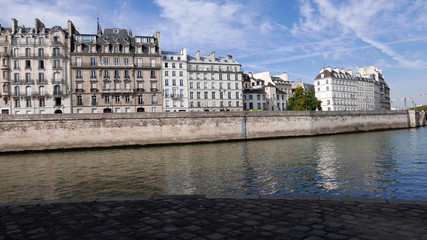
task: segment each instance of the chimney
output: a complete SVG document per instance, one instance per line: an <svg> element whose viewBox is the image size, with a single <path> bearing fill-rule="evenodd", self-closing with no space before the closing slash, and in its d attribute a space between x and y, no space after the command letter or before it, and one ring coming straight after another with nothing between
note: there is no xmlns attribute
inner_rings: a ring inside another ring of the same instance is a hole
<svg viewBox="0 0 427 240"><path fill-rule="evenodd" d="M14 18L12 18L12 34L16 33L18 26L18 21Z"/></svg>
<svg viewBox="0 0 427 240"><path fill-rule="evenodd" d="M232 59L232 55L227 55L228 60L229 59Z"/></svg>
<svg viewBox="0 0 427 240"><path fill-rule="evenodd" d="M215 61L215 51L214 51L208 55L211 59L213 61Z"/></svg>
<svg viewBox="0 0 427 240"><path fill-rule="evenodd" d="M39 31L41 29L39 28L44 28L45 26L37 17L35 20L35 27L34 29L36 35Z"/></svg>
<svg viewBox="0 0 427 240"><path fill-rule="evenodd" d="M254 73L250 72L248 74L250 78L253 78L253 74Z"/></svg>
<svg viewBox="0 0 427 240"><path fill-rule="evenodd" d="M196 55L196 60L199 61L200 59L200 50L197 50Z"/></svg>
<svg viewBox="0 0 427 240"><path fill-rule="evenodd" d="M132 30L129 30L129 36L132 37L133 33L132 34Z"/></svg>
<svg viewBox="0 0 427 240"><path fill-rule="evenodd" d="M159 50L160 53L161 51L161 45L160 36L160 32L156 31L156 33L154 35L155 39L156 38Z"/></svg>

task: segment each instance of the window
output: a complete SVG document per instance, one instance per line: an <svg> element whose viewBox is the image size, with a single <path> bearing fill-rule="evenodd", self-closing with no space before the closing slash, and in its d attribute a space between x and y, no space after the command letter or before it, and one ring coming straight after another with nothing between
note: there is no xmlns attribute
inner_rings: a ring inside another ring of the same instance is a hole
<svg viewBox="0 0 427 240"><path fill-rule="evenodd" d="M116 78L120 78L119 74L119 70L114 70L114 74L115 72L114 77Z"/></svg>
<svg viewBox="0 0 427 240"><path fill-rule="evenodd" d="M174 78L172 81L172 86L176 86L176 80Z"/></svg>
<svg viewBox="0 0 427 240"><path fill-rule="evenodd" d="M104 73L104 78L109 78L109 70L105 70Z"/></svg>
<svg viewBox="0 0 427 240"><path fill-rule="evenodd" d="M165 86L169 86L169 80L167 79L165 79Z"/></svg>
<svg viewBox="0 0 427 240"><path fill-rule="evenodd" d="M53 63L53 68L56 69L60 69L61 68L60 61L61 60L54 60Z"/></svg>
<svg viewBox="0 0 427 240"><path fill-rule="evenodd" d="M82 78L81 74L81 70L76 70L76 78Z"/></svg>
<svg viewBox="0 0 427 240"><path fill-rule="evenodd" d="M200 92L197 92L197 99L200 99L201 95L200 96Z"/></svg>
<svg viewBox="0 0 427 240"><path fill-rule="evenodd" d="M208 99L208 92L204 92L204 99Z"/></svg>
<svg viewBox="0 0 427 240"><path fill-rule="evenodd" d="M163 72L165 73L165 76L168 76L168 71Z"/></svg>
<svg viewBox="0 0 427 240"><path fill-rule="evenodd" d="M125 70L125 78L129 78L129 71L127 70Z"/></svg>
<svg viewBox="0 0 427 240"><path fill-rule="evenodd" d="M19 69L19 60L15 60L14 63L14 69Z"/></svg>
<svg viewBox="0 0 427 240"><path fill-rule="evenodd" d="M39 39L39 45L44 45L44 38L43 37L39 37L38 41Z"/></svg>
<svg viewBox="0 0 427 240"><path fill-rule="evenodd" d="M32 99L28 98L26 100L26 107L31 107L31 100Z"/></svg>
<svg viewBox="0 0 427 240"><path fill-rule="evenodd" d="M230 74L227 74L227 80L230 80Z"/></svg>
<svg viewBox="0 0 427 240"><path fill-rule="evenodd" d="M118 46L114 46L114 53L118 53L119 51L119 47Z"/></svg>
<svg viewBox="0 0 427 240"><path fill-rule="evenodd" d="M183 68L183 64L181 63L179 63L179 68Z"/></svg>
<svg viewBox="0 0 427 240"><path fill-rule="evenodd" d="M235 98L238 99L239 99L239 92L235 92Z"/></svg>
<svg viewBox="0 0 427 240"><path fill-rule="evenodd" d="M118 65L119 63L119 58L114 58L114 65Z"/></svg>
<svg viewBox="0 0 427 240"><path fill-rule="evenodd" d="M190 92L190 99L193 99L193 92Z"/></svg>
<svg viewBox="0 0 427 240"><path fill-rule="evenodd" d="M44 77L44 73L39 73L39 83L44 83L45 81Z"/></svg>
<svg viewBox="0 0 427 240"><path fill-rule="evenodd" d="M58 48L53 48L53 56L55 57L59 57L60 55L60 49Z"/></svg>
<svg viewBox="0 0 427 240"><path fill-rule="evenodd" d="M176 71L172 71L172 76L176 76Z"/></svg>
<svg viewBox="0 0 427 240"><path fill-rule="evenodd" d="M190 89L193 89L193 82L190 82Z"/></svg>
<svg viewBox="0 0 427 240"><path fill-rule="evenodd" d="M31 69L31 61L30 60L26 60L25 63L25 69Z"/></svg>
<svg viewBox="0 0 427 240"><path fill-rule="evenodd" d="M124 58L124 65L128 65L129 63L129 59L128 58Z"/></svg>
<svg viewBox="0 0 427 240"><path fill-rule="evenodd" d="M165 63L165 68L168 68L168 63Z"/></svg>
<svg viewBox="0 0 427 240"><path fill-rule="evenodd" d="M142 59L141 58L137 58L137 66L140 67L142 66Z"/></svg>
<svg viewBox="0 0 427 240"><path fill-rule="evenodd" d="M44 98L40 98L39 101L39 107L45 107L45 99Z"/></svg>
<svg viewBox="0 0 427 240"><path fill-rule="evenodd" d="M91 70L91 78L96 78L96 71L95 70Z"/></svg>
<svg viewBox="0 0 427 240"><path fill-rule="evenodd" d="M30 48L26 48L25 51L25 55L26 57L30 57L31 56L30 52Z"/></svg>
<svg viewBox="0 0 427 240"><path fill-rule="evenodd" d="M156 66L155 61L155 59L153 58L151 59L150 60L150 65L151 67L155 67Z"/></svg>
<svg viewBox="0 0 427 240"><path fill-rule="evenodd" d="M91 66L95 66L96 64L95 58L91 58Z"/></svg>
<svg viewBox="0 0 427 240"><path fill-rule="evenodd" d="M231 99L231 92L228 92L228 99Z"/></svg>
<svg viewBox="0 0 427 240"><path fill-rule="evenodd" d="M231 89L231 83L227 83L227 88L230 89Z"/></svg>
<svg viewBox="0 0 427 240"><path fill-rule="evenodd" d="M212 92L212 99L215 99L215 92Z"/></svg>
<svg viewBox="0 0 427 240"><path fill-rule="evenodd" d="M210 84L212 85L212 89L215 89L215 83L213 82Z"/></svg>
<svg viewBox="0 0 427 240"><path fill-rule="evenodd" d="M179 71L179 76L183 76L183 71Z"/></svg>
<svg viewBox="0 0 427 240"><path fill-rule="evenodd" d="M169 100L166 100L165 103L165 107L169 107Z"/></svg>
<svg viewBox="0 0 427 240"><path fill-rule="evenodd" d="M116 90L120 89L120 82L115 82L115 89L118 89Z"/></svg>
<svg viewBox="0 0 427 240"><path fill-rule="evenodd" d="M14 99L14 104L16 108L19 108L20 106L20 99Z"/></svg>
<svg viewBox="0 0 427 240"><path fill-rule="evenodd" d="M183 79L180 79L180 86L184 86L183 81L184 83Z"/></svg>
<svg viewBox="0 0 427 240"><path fill-rule="evenodd" d="M126 103L130 103L130 96L129 95L125 95L125 101Z"/></svg>
<svg viewBox="0 0 427 240"><path fill-rule="evenodd" d="M105 95L104 100L106 104L110 103L110 96L106 96Z"/></svg>
<svg viewBox="0 0 427 240"><path fill-rule="evenodd" d="M152 100L152 104L157 104L157 100L156 95L152 95L152 99L150 100Z"/></svg>
<svg viewBox="0 0 427 240"><path fill-rule="evenodd" d="M25 79L26 83L31 83L31 74L30 73L26 73L25 75Z"/></svg>
<svg viewBox="0 0 427 240"><path fill-rule="evenodd" d="M115 103L119 103L120 101L120 96L116 95L115 98Z"/></svg>
<svg viewBox="0 0 427 240"><path fill-rule="evenodd" d="M172 68L175 68L175 63L172 63Z"/></svg>
<svg viewBox="0 0 427 240"><path fill-rule="evenodd" d="M152 70L151 73L151 78L156 78L156 73L155 75L156 72Z"/></svg>
<svg viewBox="0 0 427 240"><path fill-rule="evenodd" d="M204 89L207 89L208 87L208 83L206 82L204 82Z"/></svg>
<svg viewBox="0 0 427 240"><path fill-rule="evenodd" d="M91 96L91 104L92 106L96 106L97 104L97 100L96 96Z"/></svg>
<svg viewBox="0 0 427 240"><path fill-rule="evenodd" d="M189 79L193 79L193 74L191 72L189 75Z"/></svg>
<svg viewBox="0 0 427 240"><path fill-rule="evenodd" d="M239 83L235 83L235 89L239 89Z"/></svg>
<svg viewBox="0 0 427 240"><path fill-rule="evenodd" d="M139 105L143 104L143 96L142 95L138 95L138 103Z"/></svg>
<svg viewBox="0 0 427 240"><path fill-rule="evenodd" d="M104 64L107 65L108 65L108 61L109 63L108 58L104 58Z"/></svg>
<svg viewBox="0 0 427 240"><path fill-rule="evenodd" d="M197 84L197 89L200 89L200 82L195 83Z"/></svg>
<svg viewBox="0 0 427 240"><path fill-rule="evenodd" d="M219 74L219 80L222 80L222 74Z"/></svg>
<svg viewBox="0 0 427 240"><path fill-rule="evenodd" d="M38 66L39 69L44 69L44 61L43 60L39 60L38 63L39 63Z"/></svg>

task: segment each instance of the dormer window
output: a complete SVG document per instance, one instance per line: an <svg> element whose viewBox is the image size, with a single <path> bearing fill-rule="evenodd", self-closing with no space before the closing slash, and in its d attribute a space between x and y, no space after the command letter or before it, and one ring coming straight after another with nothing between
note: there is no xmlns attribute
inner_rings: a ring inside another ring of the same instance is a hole
<svg viewBox="0 0 427 240"><path fill-rule="evenodd" d="M119 32L119 29L113 29L113 33L116 34L120 33Z"/></svg>

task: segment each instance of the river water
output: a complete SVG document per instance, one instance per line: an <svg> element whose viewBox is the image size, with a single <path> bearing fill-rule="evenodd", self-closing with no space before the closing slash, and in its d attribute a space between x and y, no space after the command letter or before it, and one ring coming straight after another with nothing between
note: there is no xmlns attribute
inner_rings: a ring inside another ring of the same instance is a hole
<svg viewBox="0 0 427 240"><path fill-rule="evenodd" d="M174 194L280 194L329 195L359 197L413 199L427 200L427 127L423 128L333 135L325 136L275 139L218 143L94 150L35 153L0 155L0 202L9 202L52 199Z"/></svg>

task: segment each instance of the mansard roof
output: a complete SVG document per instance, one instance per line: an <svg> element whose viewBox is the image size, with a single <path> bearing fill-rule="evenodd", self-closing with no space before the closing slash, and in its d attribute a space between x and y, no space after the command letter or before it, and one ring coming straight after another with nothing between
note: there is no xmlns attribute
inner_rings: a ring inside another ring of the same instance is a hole
<svg viewBox="0 0 427 240"><path fill-rule="evenodd" d="M212 61L211 57L207 56L200 56L200 60L197 60L196 56L192 55L187 55L187 58L189 62L206 63L214 63L233 64L239 64L238 62L231 58L225 57L215 57L215 59L216 60Z"/></svg>

